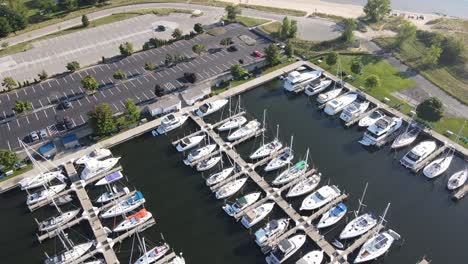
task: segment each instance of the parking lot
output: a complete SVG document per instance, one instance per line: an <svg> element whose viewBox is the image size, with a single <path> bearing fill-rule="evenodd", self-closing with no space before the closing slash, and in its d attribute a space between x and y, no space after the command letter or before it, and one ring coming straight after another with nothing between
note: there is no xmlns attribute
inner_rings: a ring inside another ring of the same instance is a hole
<svg viewBox="0 0 468 264"><path fill-rule="evenodd" d="M268 40L261 38L238 24L232 24L225 27L227 33L215 36L203 34L189 40L181 40L167 46L138 53L116 62L108 64L103 64L70 74L58 79L51 80L32 86L8 93L0 95L0 120L6 120L13 115L12 109L16 100L30 101L35 109L32 113L11 120L0 125L0 148L14 149L19 147L19 140L29 141L30 132L46 128L51 135L57 134L63 128L57 125L67 115L75 125L79 126L87 122L87 113L98 103L108 103L114 112L123 111L125 99L130 98L140 105L144 104L154 98L154 88L157 83L168 90L176 89L188 84L183 77L184 72L194 72L200 81L227 71L241 59L247 64L260 59L252 56L252 52L256 50L262 51L269 44ZM86 96L80 82L81 78L88 75L93 76L101 85L97 93L91 96ZM165 67L163 62L167 53L178 53L187 56L189 60L171 67ZM230 52L219 44L220 40L230 36L234 41L238 51ZM128 80L120 82L115 81L112 76L117 69L121 69L127 73ZM199 43L207 48L208 52L199 56L192 52L192 46ZM246 35L256 40L256 45L248 46L239 39L239 35ZM155 71L148 72L143 68L145 62L151 62L159 66ZM68 100L72 103L69 109L63 109L58 104L64 100Z"/></svg>

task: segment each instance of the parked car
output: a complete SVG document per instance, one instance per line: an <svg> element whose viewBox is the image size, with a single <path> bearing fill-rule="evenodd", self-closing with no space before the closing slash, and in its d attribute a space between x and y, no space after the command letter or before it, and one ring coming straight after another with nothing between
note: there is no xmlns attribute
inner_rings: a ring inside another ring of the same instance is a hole
<svg viewBox="0 0 468 264"><path fill-rule="evenodd" d="M39 136L43 139L47 138L48 136L47 130L45 129L41 129L39 132Z"/></svg>
<svg viewBox="0 0 468 264"><path fill-rule="evenodd" d="M36 131L34 131L30 133L31 140L34 141L39 140L39 137Z"/></svg>
<svg viewBox="0 0 468 264"><path fill-rule="evenodd" d="M66 100L62 102L62 105L63 109L67 109L71 107L72 106L70 102L71 101Z"/></svg>
<svg viewBox="0 0 468 264"><path fill-rule="evenodd" d="M239 50L238 49L235 45L230 45L232 46L229 46L227 50L230 52L234 52Z"/></svg>
<svg viewBox="0 0 468 264"><path fill-rule="evenodd" d="M71 129L75 127L74 123L73 122L70 117L66 116L67 117L64 117L63 121L65 126L67 129Z"/></svg>
<svg viewBox="0 0 468 264"><path fill-rule="evenodd" d="M263 54L260 52L256 50L254 52L253 50L253 54L252 52L253 56L258 57L263 57Z"/></svg>

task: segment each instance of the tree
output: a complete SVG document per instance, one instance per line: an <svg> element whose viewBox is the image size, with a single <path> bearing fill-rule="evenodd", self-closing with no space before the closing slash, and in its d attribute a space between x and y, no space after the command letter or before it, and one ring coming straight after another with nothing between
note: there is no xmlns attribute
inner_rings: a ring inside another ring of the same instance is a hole
<svg viewBox="0 0 468 264"><path fill-rule="evenodd" d="M69 62L66 67L70 72L75 72L75 71L80 69L80 65L78 61L71 61L73 62Z"/></svg>
<svg viewBox="0 0 468 264"><path fill-rule="evenodd" d="M199 34L204 32L204 29L201 23L196 23L194 26L194 31Z"/></svg>
<svg viewBox="0 0 468 264"><path fill-rule="evenodd" d="M11 77L5 77L3 80L2 85L8 90L10 90L14 88L18 85L16 81Z"/></svg>
<svg viewBox="0 0 468 264"><path fill-rule="evenodd" d="M416 111L418 117L427 121L433 122L437 121L441 119L443 115L444 109L443 103L437 98L435 97L431 97L429 98L428 98L422 102L417 106Z"/></svg>
<svg viewBox="0 0 468 264"><path fill-rule="evenodd" d="M435 31L434 32L430 32L429 41L431 45L435 45L440 47L442 46L445 39L445 37L442 33Z"/></svg>
<svg viewBox="0 0 468 264"><path fill-rule="evenodd" d="M178 28L176 28L175 30L174 28L174 32L173 30L171 37L172 35L173 39L177 40L181 39L181 38L183 34L182 30Z"/></svg>
<svg viewBox="0 0 468 264"><path fill-rule="evenodd" d="M291 23L290 28L288 32L288 38L295 38L297 35L298 28L297 23L297 21L295 20L291 20Z"/></svg>
<svg viewBox="0 0 468 264"><path fill-rule="evenodd" d="M9 25L11 29L11 32L15 32L26 28L28 24L27 15L26 17L24 6L22 7L15 8L4 5L0 5L0 18L5 18ZM14 3L22 4L22 2L20 1L15 1Z"/></svg>
<svg viewBox="0 0 468 264"><path fill-rule="evenodd" d="M280 52L278 47L274 44L270 44L267 48L264 49L265 53L265 58L268 63L272 66L279 64L281 61L280 56Z"/></svg>
<svg viewBox="0 0 468 264"><path fill-rule="evenodd" d="M342 21L344 28L342 35L342 39L346 42L351 42L353 39L353 32L356 28L357 25L355 19L351 18L347 18Z"/></svg>
<svg viewBox="0 0 468 264"><path fill-rule="evenodd" d="M119 46L119 48L121 55L125 56L129 56L134 52L133 47L133 45L129 42L125 42Z"/></svg>
<svg viewBox="0 0 468 264"><path fill-rule="evenodd" d="M184 74L184 78L191 83L195 83L197 81L197 77L195 73L191 72L185 72Z"/></svg>
<svg viewBox="0 0 468 264"><path fill-rule="evenodd" d="M390 0L368 0L367 4L364 6L363 10L366 15L371 21L376 22L380 21L381 20L390 12L391 8L390 4Z"/></svg>
<svg viewBox="0 0 468 264"><path fill-rule="evenodd" d="M113 78L117 80L122 80L127 78L127 74L122 70L121 69L117 70L115 73L114 71Z"/></svg>
<svg viewBox="0 0 468 264"><path fill-rule="evenodd" d="M19 160L16 154L10 150L2 149L0 151L0 165L2 165L8 170L12 169Z"/></svg>
<svg viewBox="0 0 468 264"><path fill-rule="evenodd" d="M365 80L365 86L369 88L373 88L381 86L380 85L380 80L378 76L373 74L374 75L369 75Z"/></svg>
<svg viewBox="0 0 468 264"><path fill-rule="evenodd" d="M288 42L286 46L284 51L286 56L289 58L292 58L294 55L294 48L291 42Z"/></svg>
<svg viewBox="0 0 468 264"><path fill-rule="evenodd" d="M355 58L352 62L351 67L351 71L356 74L360 74L362 71L363 65L361 61L362 60L356 59Z"/></svg>
<svg viewBox="0 0 468 264"><path fill-rule="evenodd" d="M124 101L124 108L125 106L124 114L123 114L127 125L131 125L136 123L140 117L140 112L132 99L129 98Z"/></svg>
<svg viewBox="0 0 468 264"><path fill-rule="evenodd" d="M162 39L155 38L151 38L149 41L151 45L152 45L157 48L163 46L167 44L167 41Z"/></svg>
<svg viewBox="0 0 468 264"><path fill-rule="evenodd" d="M54 0L37 0L35 4L37 8L41 10L41 11L45 13L49 13L55 11L57 7Z"/></svg>
<svg viewBox="0 0 468 264"><path fill-rule="evenodd" d="M227 19L231 21L235 21L237 15L241 14L241 10L239 6L237 5L229 4L231 5L226 6L225 11L226 9L227 15Z"/></svg>
<svg viewBox="0 0 468 264"><path fill-rule="evenodd" d="M231 45L233 43L232 38L229 37L221 39L220 44L220 45L227 46Z"/></svg>
<svg viewBox="0 0 468 264"><path fill-rule="evenodd" d="M0 17L0 37L7 37L10 32L12 32L12 28L7 19L3 17Z"/></svg>
<svg viewBox="0 0 468 264"><path fill-rule="evenodd" d="M16 101L15 102L15 106L14 104L13 110L17 113L21 113L28 110L32 110L32 106L31 102L27 101L22 101L18 100Z"/></svg>
<svg viewBox="0 0 468 264"><path fill-rule="evenodd" d="M291 22L290 22L288 17L287 16L283 18L282 25L279 30L279 37L284 40L287 39L288 39L290 30L291 28Z"/></svg>
<svg viewBox="0 0 468 264"><path fill-rule="evenodd" d="M409 21L403 20L402 24L398 27L397 32L396 40L398 45L401 46L405 41L409 41L413 40L416 36L416 31L417 29L415 25Z"/></svg>
<svg viewBox="0 0 468 264"><path fill-rule="evenodd" d="M100 136L109 134L116 129L116 123L114 119L112 111L107 103L103 103L95 106L88 114L90 123L94 133Z"/></svg>
<svg viewBox="0 0 468 264"><path fill-rule="evenodd" d="M162 97L165 93L164 88L163 88L158 84L156 84L155 87L154 92L155 96L160 97Z"/></svg>
<svg viewBox="0 0 468 264"><path fill-rule="evenodd" d="M169 66L173 64L174 63L174 59L172 55L173 54L166 54L165 62L164 62L166 66Z"/></svg>
<svg viewBox="0 0 468 264"><path fill-rule="evenodd" d="M329 65L333 65L337 62L338 56L338 54L337 53L333 51L334 52L329 53L327 57L326 58L326 63Z"/></svg>
<svg viewBox="0 0 468 264"><path fill-rule="evenodd" d="M248 71L240 65L238 64L233 64L231 68L231 73L235 79L239 79L243 77L248 74Z"/></svg>
<svg viewBox="0 0 468 264"><path fill-rule="evenodd" d="M443 43L442 48L443 50L441 56L442 61L446 63L453 63L457 61L458 60L462 59L466 48L462 39L460 38L451 37L447 37Z"/></svg>
<svg viewBox="0 0 468 264"><path fill-rule="evenodd" d="M88 17L85 15L83 15L81 20L82 22L82 26L84 27L88 27L90 23Z"/></svg>
<svg viewBox="0 0 468 264"><path fill-rule="evenodd" d="M41 81L42 81L48 78L48 75L46 71L44 70L42 70L39 74L38 72L38 76Z"/></svg>
<svg viewBox="0 0 468 264"><path fill-rule="evenodd" d="M72 11L76 9L77 7L77 0L59 0L58 3L59 8L66 11Z"/></svg>
<svg viewBox="0 0 468 264"><path fill-rule="evenodd" d="M96 90L98 86L98 83L93 77L88 75L89 76L86 76L81 79L81 83L85 89L92 92Z"/></svg>
<svg viewBox="0 0 468 264"><path fill-rule="evenodd" d="M194 46L193 44L192 51L198 55L202 54L201 53L206 51L206 49L204 45L200 44L195 44Z"/></svg>
<svg viewBox="0 0 468 264"><path fill-rule="evenodd" d="M154 64L150 62L145 62L144 69L148 71L151 71L155 69L156 68L155 64Z"/></svg>
<svg viewBox="0 0 468 264"><path fill-rule="evenodd" d="M423 62L428 66L433 66L437 64L439 60L442 50L439 46L433 45L430 46L430 47L426 49L424 54L423 57Z"/></svg>

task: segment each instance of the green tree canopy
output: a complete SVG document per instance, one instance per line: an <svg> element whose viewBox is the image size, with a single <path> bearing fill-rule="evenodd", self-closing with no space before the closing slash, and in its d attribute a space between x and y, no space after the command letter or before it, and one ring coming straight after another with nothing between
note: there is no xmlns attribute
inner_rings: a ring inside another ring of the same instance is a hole
<svg viewBox="0 0 468 264"><path fill-rule="evenodd" d="M129 98L124 101L124 106L125 108L123 116L124 116L127 125L137 124L136 123L140 117L140 112L132 99Z"/></svg>
<svg viewBox="0 0 468 264"><path fill-rule="evenodd" d="M67 11L72 11L76 9L78 5L77 4L77 0L58 0L58 5L60 9Z"/></svg>
<svg viewBox="0 0 468 264"><path fill-rule="evenodd" d="M156 65L150 62L145 62L144 69L148 71L151 71L155 69L156 67Z"/></svg>
<svg viewBox="0 0 468 264"><path fill-rule="evenodd" d="M439 120L443 117L444 107L442 103L438 98L434 97L429 97L431 98L428 98L422 102L417 106L416 111L418 117L427 121L434 122Z"/></svg>
<svg viewBox="0 0 468 264"><path fill-rule="evenodd" d="M465 51L466 47L462 39L461 38L451 37L447 37L441 46L443 51L442 50L441 58L443 62L448 63L453 63L459 60L463 59L463 55Z"/></svg>
<svg viewBox="0 0 468 264"><path fill-rule="evenodd" d="M0 17L0 37L7 37L10 32L12 32L12 28L7 19L3 17Z"/></svg>
<svg viewBox="0 0 468 264"><path fill-rule="evenodd" d="M117 80L122 80L127 78L127 74L121 69L118 69L115 73L114 71L113 78Z"/></svg>
<svg viewBox="0 0 468 264"><path fill-rule="evenodd" d="M45 13L49 13L55 11L57 8L56 4L54 0L36 0L35 6L43 12Z"/></svg>
<svg viewBox="0 0 468 264"><path fill-rule="evenodd" d="M194 26L194 31L199 34L204 32L204 29L202 24L200 23L196 23Z"/></svg>
<svg viewBox="0 0 468 264"><path fill-rule="evenodd" d="M0 165L2 165L8 170L12 169L14 166L19 160L16 154L10 150L0 149Z"/></svg>
<svg viewBox="0 0 468 264"><path fill-rule="evenodd" d="M372 88L379 87L380 85L380 80L378 76L373 74L371 75L369 75L365 80L365 86L368 88Z"/></svg>
<svg viewBox="0 0 468 264"><path fill-rule="evenodd" d="M397 30L397 37L396 35L397 44L401 46L405 41L409 41L413 40L416 36L416 30L417 30L416 26L412 23L406 20L403 20L403 21Z"/></svg>
<svg viewBox="0 0 468 264"><path fill-rule="evenodd" d="M97 105L88 113L90 124L93 129L94 133L100 136L109 134L116 129L116 123L114 119L112 111L107 103L103 103L98 105Z"/></svg>
<svg viewBox="0 0 468 264"><path fill-rule="evenodd" d="M326 58L326 63L329 65L334 65L337 61L338 57L338 53L337 53L333 51L334 52L329 53L327 57Z"/></svg>
<svg viewBox="0 0 468 264"><path fill-rule="evenodd" d="M121 55L126 56L130 56L134 52L132 43L128 42L125 42L119 46L119 48Z"/></svg>
<svg viewBox="0 0 468 264"><path fill-rule="evenodd" d="M83 15L81 20L82 22L82 26L84 27L88 27L90 23L88 17L85 15Z"/></svg>
<svg viewBox="0 0 468 264"><path fill-rule="evenodd" d="M0 16L1 18L5 18L11 30L11 32L15 32L26 28L28 24L27 15L26 17L24 6L13 7L5 5L0 5ZM19 1L14 2L17 4L21 4L23 2Z"/></svg>
<svg viewBox="0 0 468 264"><path fill-rule="evenodd" d="M225 11L226 9L227 15L227 19L233 21L235 20L237 15L241 14L241 10L239 6L237 5L229 4L231 5L226 6Z"/></svg>
<svg viewBox="0 0 468 264"><path fill-rule="evenodd" d="M235 64L231 66L231 73L235 79L239 79L243 77L248 74L248 71L240 65L239 64Z"/></svg>
<svg viewBox="0 0 468 264"><path fill-rule="evenodd" d="M204 45L200 44L195 44L194 46L193 44L192 51L198 55L199 55L204 52L206 51L206 49Z"/></svg>
<svg viewBox="0 0 468 264"><path fill-rule="evenodd" d="M66 67L70 72L75 72L75 71L80 69L80 65L78 61L71 61L73 62L69 62Z"/></svg>
<svg viewBox="0 0 468 264"><path fill-rule="evenodd" d="M14 104L13 110L17 113L21 113L25 111L32 110L32 106L31 102L27 101L22 101L18 100L16 101L15 102L15 106Z"/></svg>
<svg viewBox="0 0 468 264"><path fill-rule="evenodd" d="M171 37L172 35L173 39L178 40L182 37L183 33L181 29L179 28L175 28L177 29L173 29L175 30L173 31Z"/></svg>
<svg viewBox="0 0 468 264"><path fill-rule="evenodd" d="M287 16L283 18L282 25L279 30L279 34L280 38L284 40L289 38L289 34L291 27L291 23L288 17Z"/></svg>
<svg viewBox="0 0 468 264"><path fill-rule="evenodd" d="M364 6L363 10L366 15L371 21L376 22L380 21L390 12L391 8L390 4L390 0L368 0L367 4Z"/></svg>
<svg viewBox="0 0 468 264"><path fill-rule="evenodd" d="M342 39L346 42L350 42L352 41L354 37L353 32L356 28L357 24L356 25L356 20L352 18L347 18L342 21L344 28L342 35Z"/></svg>
<svg viewBox="0 0 468 264"><path fill-rule="evenodd" d="M2 85L8 90L10 90L16 87L17 86L17 82L11 77L5 77L3 80Z"/></svg>
<svg viewBox="0 0 468 264"><path fill-rule="evenodd" d="M297 35L298 28L297 23L297 21L295 20L291 20L291 23L290 28L288 32L288 38L295 38Z"/></svg>
<svg viewBox="0 0 468 264"><path fill-rule="evenodd" d="M220 45L227 46L232 44L233 43L232 38L229 37L221 39L220 44Z"/></svg>
<svg viewBox="0 0 468 264"><path fill-rule="evenodd" d="M426 49L424 54L423 57L423 62L428 66L433 66L437 64L439 60L442 50L439 46L433 45L430 46L430 47Z"/></svg>
<svg viewBox="0 0 468 264"><path fill-rule="evenodd" d="M354 59L352 62L351 67L351 71L356 74L360 74L362 71L363 65L360 59Z"/></svg>
<svg viewBox="0 0 468 264"><path fill-rule="evenodd" d="M285 54L288 58L292 58L294 55L294 45L293 47L292 43L288 42L285 48Z"/></svg>
<svg viewBox="0 0 468 264"><path fill-rule="evenodd" d="M165 92L164 88L163 88L158 84L156 84L155 87L154 92L155 96L159 97L163 96Z"/></svg>
<svg viewBox="0 0 468 264"><path fill-rule="evenodd" d="M270 44L264 51L265 51L265 58L268 63L273 66L279 64L281 61L280 56L280 52L278 47L274 44Z"/></svg>
<svg viewBox="0 0 468 264"><path fill-rule="evenodd" d="M93 77L88 75L89 76L86 76L81 79L81 83L86 90L91 91L95 91L97 89L98 85L98 83Z"/></svg>

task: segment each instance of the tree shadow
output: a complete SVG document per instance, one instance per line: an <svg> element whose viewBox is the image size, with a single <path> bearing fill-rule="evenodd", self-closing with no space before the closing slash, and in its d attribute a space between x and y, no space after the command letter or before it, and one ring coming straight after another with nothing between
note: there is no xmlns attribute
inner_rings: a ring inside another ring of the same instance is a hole
<svg viewBox="0 0 468 264"><path fill-rule="evenodd" d="M418 71L412 68L409 67L405 70L407 71L401 71L395 74L397 76L403 78L410 78L416 76L418 73Z"/></svg>

